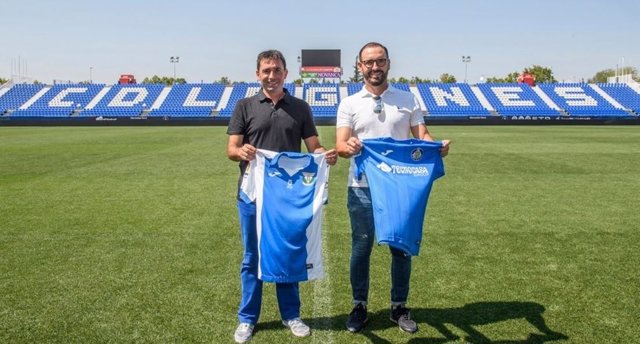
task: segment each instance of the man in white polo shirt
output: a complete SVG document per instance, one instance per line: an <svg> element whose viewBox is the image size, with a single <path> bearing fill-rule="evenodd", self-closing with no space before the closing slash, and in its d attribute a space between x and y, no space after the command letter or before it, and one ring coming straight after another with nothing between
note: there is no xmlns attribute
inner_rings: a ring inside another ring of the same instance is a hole
<svg viewBox="0 0 640 344"><path fill-rule="evenodd" d="M360 49L358 66L364 77L364 86L361 91L342 100L338 110L336 128L336 150L342 158L351 158L348 184L347 205L350 216L352 232L352 250L350 264L350 278L354 306L346 324L348 331L359 332L368 321L367 308L369 286L370 258L375 231L370 191L365 177L357 178L355 172L354 156L362 149L361 139L388 137L401 140L413 137L421 140L434 141L427 129L417 99L412 93L400 90L389 85L387 78L391 63L386 46L376 42L369 42ZM391 311L390 318L405 332L413 333L417 331L417 325L410 317L409 309L405 306L408 298L411 269L411 255L399 249L389 246L392 256L391 279ZM446 156L449 148L449 140L442 140L441 156Z"/></svg>

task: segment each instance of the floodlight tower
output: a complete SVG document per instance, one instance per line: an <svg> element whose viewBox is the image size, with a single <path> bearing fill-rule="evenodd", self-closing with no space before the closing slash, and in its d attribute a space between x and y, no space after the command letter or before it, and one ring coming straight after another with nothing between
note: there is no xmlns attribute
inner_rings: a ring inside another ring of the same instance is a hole
<svg viewBox="0 0 640 344"><path fill-rule="evenodd" d="M464 83L467 83L467 67L469 62L471 62L471 57L469 56L464 56L463 54L462 59L462 61L465 65L465 70Z"/></svg>
<svg viewBox="0 0 640 344"><path fill-rule="evenodd" d="M173 65L174 72L173 76L174 82L175 84L176 76L176 65L179 61L180 57L178 56L171 56L170 59L170 63L174 64Z"/></svg>

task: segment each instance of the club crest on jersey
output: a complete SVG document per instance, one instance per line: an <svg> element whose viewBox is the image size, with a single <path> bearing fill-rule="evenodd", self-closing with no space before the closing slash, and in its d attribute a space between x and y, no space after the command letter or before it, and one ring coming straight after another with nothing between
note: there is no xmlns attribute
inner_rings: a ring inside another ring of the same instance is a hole
<svg viewBox="0 0 640 344"><path fill-rule="evenodd" d="M423 152L422 148L416 148L411 152L411 156L412 160L417 161L421 160L422 156L423 156Z"/></svg>
<svg viewBox="0 0 640 344"><path fill-rule="evenodd" d="M313 185L316 178L316 175L313 173L307 172L303 172L302 175L303 175L302 179L303 185L308 186L309 186Z"/></svg>

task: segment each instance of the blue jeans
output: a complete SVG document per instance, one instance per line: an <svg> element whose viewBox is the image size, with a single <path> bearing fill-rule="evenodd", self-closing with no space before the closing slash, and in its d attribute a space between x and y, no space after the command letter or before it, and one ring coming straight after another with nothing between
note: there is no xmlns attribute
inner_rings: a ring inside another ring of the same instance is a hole
<svg viewBox="0 0 640 344"><path fill-rule="evenodd" d="M367 304L370 278L370 258L374 241L375 231L371 196L369 188L349 187L347 194L348 198L347 205L350 217L352 233L352 251L350 263L350 278L354 305L360 303ZM389 246L392 257L391 264L391 304L403 304L407 302L411 271L411 256L398 249Z"/></svg>
<svg viewBox="0 0 640 344"><path fill-rule="evenodd" d="M257 278L259 252L258 251L258 245L256 223L256 207L255 203L248 204L242 201L237 201L244 252L240 275L241 279L241 300L238 312L238 319L240 323L244 323L257 324L261 309L263 282ZM299 286L297 282L295 283L276 283L276 292L281 318L284 320L289 320L300 316L300 305Z"/></svg>

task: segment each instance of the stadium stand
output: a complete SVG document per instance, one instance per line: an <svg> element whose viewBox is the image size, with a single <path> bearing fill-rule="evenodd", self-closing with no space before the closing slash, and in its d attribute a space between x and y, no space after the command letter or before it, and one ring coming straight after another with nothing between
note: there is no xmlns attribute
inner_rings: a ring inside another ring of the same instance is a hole
<svg viewBox="0 0 640 344"><path fill-rule="evenodd" d="M430 83L428 84L422 83L416 85L418 90L424 101L429 116L463 117L476 116L486 116L490 115L489 111L484 107L471 89L470 85L462 83L453 83L449 84L443 83Z"/></svg>
<svg viewBox="0 0 640 344"><path fill-rule="evenodd" d="M620 83L610 83L608 84L600 83L596 85L608 94L613 98L619 103L627 109L632 110L636 114L640 114L640 94L635 91L630 87L626 84Z"/></svg>
<svg viewBox="0 0 640 344"><path fill-rule="evenodd" d="M149 110L156 100L165 86L158 84L124 84L122 85L116 85L112 86L99 102L93 106L90 104L88 108L80 113L79 116L84 117L109 116L114 117L136 117L142 115L144 111Z"/></svg>
<svg viewBox="0 0 640 344"><path fill-rule="evenodd" d="M44 118L61 119L115 117L175 119L229 119L239 99L255 95L260 89L260 83L254 82L229 85L211 83L166 85L152 84L107 85L101 84L58 84L49 86L41 84L16 84L3 87L0 93L0 116L3 120L12 119L39 119ZM462 84L427 83L414 85L396 83L392 86L415 93L425 117L436 121L474 119L522 119L517 117L548 119L640 119L640 91L628 84L578 84L572 83L542 84L532 87L526 84L506 84L490 83L474 85ZM284 85L291 94L304 99L309 103L315 117L324 123L328 123L335 118L340 100L361 90L363 83L336 84L332 83L311 83L297 86L291 82Z"/></svg>
<svg viewBox="0 0 640 344"><path fill-rule="evenodd" d="M617 117L630 115L626 111L615 107L586 83L560 83L558 84L538 84L538 86L556 104L571 116L578 117Z"/></svg>
<svg viewBox="0 0 640 344"><path fill-rule="evenodd" d="M303 99L308 102L315 117L335 117L337 112L338 105L340 101L340 93L339 84L331 83L333 84L325 83L324 84L318 83L310 83L308 84L304 84L303 89Z"/></svg>
<svg viewBox="0 0 640 344"><path fill-rule="evenodd" d="M499 115L506 116L520 115L554 117L560 116L560 113L546 104L540 96L528 84L506 83L485 84L477 84L482 93Z"/></svg>
<svg viewBox="0 0 640 344"><path fill-rule="evenodd" d="M18 109L24 104L28 102L32 97L46 86L42 84L17 84L14 85L0 97L0 114L5 114L5 113L14 111Z"/></svg>
<svg viewBox="0 0 640 344"><path fill-rule="evenodd" d="M50 87L46 87L42 89L47 91L41 95L31 104L25 104L12 113L12 117L71 117L77 111L83 110L105 86L104 84L57 84Z"/></svg>
<svg viewBox="0 0 640 344"><path fill-rule="evenodd" d="M403 83L392 83L391 85L396 88L402 90L409 92L410 92L410 88L409 84Z"/></svg>
<svg viewBox="0 0 640 344"><path fill-rule="evenodd" d="M148 115L151 117L157 116L168 117L209 117L219 104L226 86L223 84L177 84L170 88L170 91L158 109L152 108Z"/></svg>
<svg viewBox="0 0 640 344"><path fill-rule="evenodd" d="M260 87L259 84L255 83L247 84L249 83L238 83L234 85L230 97L226 104L223 105L225 106L219 110L219 116L226 117L230 117L238 100L242 99L251 95L258 91ZM251 90L251 92L248 91Z"/></svg>
<svg viewBox="0 0 640 344"><path fill-rule="evenodd" d="M360 91L362 88L364 84L362 83L348 83L347 85L346 83L347 92L348 96L350 96Z"/></svg>
<svg viewBox="0 0 640 344"><path fill-rule="evenodd" d="M362 83L347 83L346 85L347 93L349 96L354 94L360 91L362 88L364 84ZM392 83L391 85L396 88L409 92L410 92L410 86L409 84L401 83Z"/></svg>
<svg viewBox="0 0 640 344"><path fill-rule="evenodd" d="M295 84L293 83L285 83L284 86L290 94L295 95L296 95L297 89Z"/></svg>

